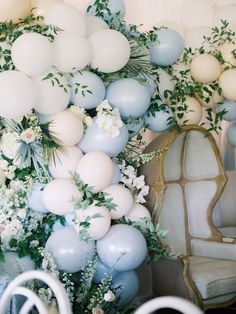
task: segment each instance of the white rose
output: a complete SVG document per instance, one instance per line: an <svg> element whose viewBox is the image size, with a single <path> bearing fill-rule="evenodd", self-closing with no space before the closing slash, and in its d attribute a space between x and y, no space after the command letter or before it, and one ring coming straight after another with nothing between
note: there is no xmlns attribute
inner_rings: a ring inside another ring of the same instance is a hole
<svg viewBox="0 0 236 314"><path fill-rule="evenodd" d="M10 187L16 192L17 192L23 189L24 185L22 181L20 180L14 180L16 181L11 181L10 183Z"/></svg>
<svg viewBox="0 0 236 314"><path fill-rule="evenodd" d="M104 311L100 308L93 308L92 310L92 314L104 314Z"/></svg>
<svg viewBox="0 0 236 314"><path fill-rule="evenodd" d="M36 137L34 130L30 128L27 128L27 129L23 131L20 135L21 140L25 142L27 144L29 144L35 141Z"/></svg>
<svg viewBox="0 0 236 314"><path fill-rule="evenodd" d="M115 295L110 289L106 294L105 292L104 299L106 302L113 302L115 299Z"/></svg>
<svg viewBox="0 0 236 314"><path fill-rule="evenodd" d="M11 159L14 159L17 154L21 144L19 141L20 138L18 134L17 133L9 132L3 134L0 143L0 148L5 156Z"/></svg>

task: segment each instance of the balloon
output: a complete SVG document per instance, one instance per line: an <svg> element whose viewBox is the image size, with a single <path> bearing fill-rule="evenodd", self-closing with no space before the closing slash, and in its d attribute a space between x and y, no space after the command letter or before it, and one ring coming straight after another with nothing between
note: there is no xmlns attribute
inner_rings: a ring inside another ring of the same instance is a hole
<svg viewBox="0 0 236 314"><path fill-rule="evenodd" d="M33 12L34 15L37 16L45 16L49 9L56 4L60 3L63 1L61 0L31 0L31 8L34 9Z"/></svg>
<svg viewBox="0 0 236 314"><path fill-rule="evenodd" d="M53 60L53 49L52 45L47 37L37 33L32 32L23 34L17 38L14 42L12 46L11 54L12 60L15 66L18 70L23 72L29 76L37 76L47 71L51 68Z"/></svg>
<svg viewBox="0 0 236 314"><path fill-rule="evenodd" d="M63 110L67 108L70 98L70 89L65 90L64 88L66 88L68 83L65 77L61 77L54 71L50 71L42 75L34 78L33 81L36 91L36 101L34 107L36 111L44 115L51 115ZM51 79L43 79L49 75L49 74L53 74L56 79L59 80L60 86L56 81L53 85Z"/></svg>
<svg viewBox="0 0 236 314"><path fill-rule="evenodd" d="M76 114L69 111L62 111L52 116L51 124L50 122L49 127L49 132L52 136L56 137L61 144L65 146L72 146L78 143L81 139L83 135L83 124L81 120Z"/></svg>
<svg viewBox="0 0 236 314"><path fill-rule="evenodd" d="M85 18L77 9L70 5L65 3L60 3L50 8L45 17L44 21L46 25L52 25L56 26L60 29L67 33L76 34L81 35L79 36L85 37L86 33L86 27Z"/></svg>
<svg viewBox="0 0 236 314"><path fill-rule="evenodd" d="M90 43L92 48L92 52L91 67L101 72L108 73L112 73L118 71L124 67L128 63L130 56L130 46L128 41L126 37L121 33L115 30L105 29L106 30L101 30L94 33L88 39Z"/></svg>
<svg viewBox="0 0 236 314"><path fill-rule="evenodd" d="M82 139L79 144L80 149L85 153L96 150L98 151L102 151L109 155L110 157L114 157L118 155L126 146L128 142L128 130L125 124L123 123L122 127L118 130L120 130L120 134L118 137L112 138L112 137L105 134L103 129L98 127L96 123L96 118L95 118L92 125L88 126L85 131L85 133Z"/></svg>
<svg viewBox="0 0 236 314"><path fill-rule="evenodd" d="M142 117L137 119L136 119L129 122L126 122L126 125L128 129L129 134L129 138L131 138L135 136L140 132L144 125L144 121Z"/></svg>
<svg viewBox="0 0 236 314"><path fill-rule="evenodd" d="M34 184L28 196L28 204L29 208L36 212L43 213L48 213L49 211L45 206L42 200L43 190L45 186L45 184L41 183L37 183L35 184Z"/></svg>
<svg viewBox="0 0 236 314"><path fill-rule="evenodd" d="M191 29L200 26L209 26L209 27L213 26L214 22L215 9L210 4L207 0L186 0L183 4L181 8L181 20L184 25L187 29Z"/></svg>
<svg viewBox="0 0 236 314"><path fill-rule="evenodd" d="M217 109L217 112L223 111L224 109L228 112L223 116L223 120L230 121L236 120L236 102L227 100L224 100L223 104L220 104Z"/></svg>
<svg viewBox="0 0 236 314"><path fill-rule="evenodd" d="M110 10L110 14L106 14L106 12L104 12L105 14L103 15L107 18L110 18L115 15L119 14L120 17L123 18L125 14L125 4L123 0L108 0L108 9ZM96 15L96 8L94 5L94 4L96 0L90 0L88 3L88 4L89 11L87 11L87 14L90 15ZM89 8L90 7L91 5L91 8Z"/></svg>
<svg viewBox="0 0 236 314"><path fill-rule="evenodd" d="M219 77L221 73L221 65L219 61L213 56L209 54L205 53L204 54L200 54L194 57L191 63L190 68L191 74L195 80L199 81L201 83L210 83L216 81Z"/></svg>
<svg viewBox="0 0 236 314"><path fill-rule="evenodd" d="M183 51L184 46L182 37L179 33L172 29L167 29L163 28L155 31L158 37L158 41L150 46L151 62L157 65L163 66L167 66L171 65L176 62L178 58L179 58Z"/></svg>
<svg viewBox="0 0 236 314"><path fill-rule="evenodd" d="M203 45L204 40L203 36L210 37L212 32L212 29L208 26L200 26L193 28L188 31L185 37L185 47L187 48L191 48L193 52L196 49L198 49L203 46L208 50L209 46L209 44L204 43Z"/></svg>
<svg viewBox="0 0 236 314"><path fill-rule="evenodd" d="M138 223L142 225L145 225L145 221L146 219L150 219L151 217L150 213L147 208L140 204L135 204L131 211L125 218L133 222Z"/></svg>
<svg viewBox="0 0 236 314"><path fill-rule="evenodd" d="M120 169L115 161L113 161L113 170L114 174L112 179L111 184L117 184L119 183L121 178L121 174Z"/></svg>
<svg viewBox="0 0 236 314"><path fill-rule="evenodd" d="M171 109L166 106L164 110L157 111L154 113L147 112L144 117L144 121L147 128L152 131L155 132L163 132L167 130L171 127L172 123L172 119L174 116L174 115Z"/></svg>
<svg viewBox="0 0 236 314"><path fill-rule="evenodd" d="M87 16L85 17L86 25L86 37L88 37L92 35L94 33L101 30L108 29L109 29L109 27L107 23L100 18L95 16Z"/></svg>
<svg viewBox="0 0 236 314"><path fill-rule="evenodd" d="M64 178L57 178L47 184L44 189L42 199L45 206L49 211L57 215L64 215L72 213L76 210L75 209L73 202L74 199L80 199L82 196L82 194L72 180Z"/></svg>
<svg viewBox="0 0 236 314"><path fill-rule="evenodd" d="M54 43L54 65L59 71L66 72L71 72L76 69L80 70L84 69L90 62L91 58L91 48L88 41L84 38L77 34L61 33L63 34L58 35Z"/></svg>
<svg viewBox="0 0 236 314"><path fill-rule="evenodd" d="M147 88L134 79L124 78L126 79L121 79L116 81L112 83L108 86L107 91L106 97L111 105L116 108L118 108L122 117L129 118L130 116L134 118L138 118L142 116L147 110L150 104L150 95Z"/></svg>
<svg viewBox="0 0 236 314"><path fill-rule="evenodd" d="M236 147L236 122L232 122L234 123L231 123L227 130L227 138L230 144L234 147Z"/></svg>
<svg viewBox="0 0 236 314"><path fill-rule="evenodd" d="M227 21L229 24L228 28L235 32L236 30L236 23L235 19L236 11L236 3L234 4L229 4L217 9L216 12L215 19L215 23L213 24L220 26L222 25L222 20L225 21Z"/></svg>
<svg viewBox="0 0 236 314"><path fill-rule="evenodd" d="M186 107L187 105L187 112L175 112L175 117L179 125L196 125L200 123L202 116L202 109L199 103L195 98L187 96L185 102ZM178 115L179 113L183 113L183 117L181 118L180 119Z"/></svg>
<svg viewBox="0 0 236 314"><path fill-rule="evenodd" d="M161 21L156 24L155 23L155 27L160 28L169 28L174 30L180 34L182 38L185 38L186 32L186 30L183 25L176 23L172 21L167 21L163 20L165 21Z"/></svg>
<svg viewBox="0 0 236 314"><path fill-rule="evenodd" d="M137 294L139 289L139 280L137 274L133 271L129 271L127 272L117 273L113 279L112 281L111 288L115 291L116 299L117 301L118 299L118 305L120 306L124 306L129 304L133 301Z"/></svg>
<svg viewBox="0 0 236 314"><path fill-rule="evenodd" d="M83 228L82 224L84 223L88 223L90 225L86 228L87 234L88 234L90 239L95 240L101 239L107 233L110 228L111 222L111 216L107 208L103 206L97 207L99 206L92 205L87 208L88 209L81 210L78 219L79 225L77 229L78 234Z"/></svg>
<svg viewBox="0 0 236 314"><path fill-rule="evenodd" d="M25 256L21 258L19 258L17 253L13 252L6 252L2 253L4 254L5 261L0 263L0 273L7 273L11 279L13 279L17 276L21 274L22 272L27 271L33 270L35 269L35 265L33 261L29 256Z"/></svg>
<svg viewBox="0 0 236 314"><path fill-rule="evenodd" d="M92 109L98 106L104 100L105 96L105 86L103 82L100 78L100 77L93 73L88 71L82 71L82 72L75 74L71 80L71 91L72 89L71 101L73 104L86 109ZM81 86L86 86L86 88L82 90Z"/></svg>
<svg viewBox="0 0 236 314"><path fill-rule="evenodd" d="M83 182L93 187L93 192L96 193L100 192L110 184L112 180L114 174L112 161L107 154L99 151L93 151L88 153L80 159L76 169L77 174L78 174Z"/></svg>
<svg viewBox="0 0 236 314"><path fill-rule="evenodd" d="M112 203L116 205L116 208L110 212L112 220L113 219L119 219L128 214L131 210L134 204L134 199L130 190L123 185L121 184L113 184L104 189L103 192L108 194L105 198L112 199Z"/></svg>
<svg viewBox="0 0 236 314"><path fill-rule="evenodd" d="M15 0L1 0L0 3L0 22L4 22L6 21L8 22L13 21L14 23L19 21L19 19L23 19L24 18L28 15L30 7L30 1L28 0L17 0L17 6Z"/></svg>
<svg viewBox="0 0 236 314"><path fill-rule="evenodd" d="M219 85L222 89L222 92L223 96L229 100L231 100L236 101L236 70L234 69L230 69L225 71L221 74L221 75L219 79Z"/></svg>
<svg viewBox="0 0 236 314"><path fill-rule="evenodd" d="M233 65L234 66L236 66L236 59L234 55L234 53L236 49L236 44L234 43L227 43L227 42L223 44L219 49L224 60L224 61L229 63Z"/></svg>
<svg viewBox="0 0 236 314"><path fill-rule="evenodd" d="M96 284L98 284L105 278L107 274L111 274L111 275L113 279L118 273L115 271L106 266L99 260L98 261L96 271L93 278L93 282Z"/></svg>
<svg viewBox="0 0 236 314"><path fill-rule="evenodd" d="M144 260L147 253L147 247L145 239L140 231L131 226L120 224L112 226L107 234L101 239L97 241L97 252L100 259L102 263L109 267L111 267L115 270L120 272L132 270L136 268L141 265Z"/></svg>
<svg viewBox="0 0 236 314"><path fill-rule="evenodd" d="M20 72L16 71L5 71L0 73L0 116L11 119L16 119L21 117L26 114L32 109L35 102L36 97L34 88L31 80L24 74Z"/></svg>
<svg viewBox="0 0 236 314"><path fill-rule="evenodd" d="M49 171L53 178L71 178L73 173L75 172L77 165L80 159L82 158L83 154L80 149L76 146L69 146L71 147L66 147L62 150L64 151L57 150L55 153L55 158L49 164Z"/></svg>
<svg viewBox="0 0 236 314"><path fill-rule="evenodd" d="M48 252L52 254L53 258L54 258L59 270L62 270L68 273L74 273L79 271L86 266L89 261L93 257L95 245L94 241L88 241L86 242L81 240L76 232L73 227L65 227L53 233L48 239L45 247Z"/></svg>
<svg viewBox="0 0 236 314"><path fill-rule="evenodd" d="M170 95L165 95L165 91L169 91L173 92L175 87L175 83L171 76L165 71L163 69L159 69L158 74L159 74L159 78L158 87L160 97L164 100L168 99ZM166 96L168 97L165 97Z"/></svg>

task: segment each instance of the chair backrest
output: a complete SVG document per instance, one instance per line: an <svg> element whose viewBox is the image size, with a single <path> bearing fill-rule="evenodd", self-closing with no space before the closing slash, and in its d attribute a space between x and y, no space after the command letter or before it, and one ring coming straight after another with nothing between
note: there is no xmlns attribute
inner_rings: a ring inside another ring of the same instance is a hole
<svg viewBox="0 0 236 314"><path fill-rule="evenodd" d="M204 128L196 126L186 126L181 129L180 134L175 131L162 134L151 142L146 149L145 152L161 149L165 150L161 156L142 167L141 171L146 177L147 183L152 188L147 200L147 204L153 215L154 220L159 223L164 228L170 231L168 239L168 243L176 253L191 254L191 239L195 238L199 238L211 239L220 235L213 223L212 214L214 206L221 195L227 180L217 145L213 137Z"/></svg>
<svg viewBox="0 0 236 314"><path fill-rule="evenodd" d="M156 298L147 302L141 306L136 310L135 314L150 314L157 310L165 308L168 308L176 310L184 314L203 314L203 312L196 306L189 301L178 297L168 296L164 296L166 297L162 297Z"/></svg>
<svg viewBox="0 0 236 314"><path fill-rule="evenodd" d="M27 281L35 280L39 280L45 283L49 287L50 287L54 294L56 299L59 311L59 314L72 314L71 307L70 303L65 290L63 286L60 281L55 278L51 275L42 271L34 271L26 272L18 276L11 281L5 290L0 300L0 313L5 314L11 299L14 295L19 295L23 296L27 298L19 313L20 314L26 314L30 313L35 306L40 314L48 314L48 310L42 300L33 292L29 289L23 286Z"/></svg>

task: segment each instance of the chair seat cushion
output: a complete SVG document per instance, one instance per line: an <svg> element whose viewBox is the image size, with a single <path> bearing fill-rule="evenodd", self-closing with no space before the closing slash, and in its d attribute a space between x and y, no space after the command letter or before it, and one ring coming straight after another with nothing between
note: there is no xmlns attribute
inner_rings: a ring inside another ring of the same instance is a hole
<svg viewBox="0 0 236 314"><path fill-rule="evenodd" d="M204 300L228 294L236 293L236 261L224 260L193 256L188 259L190 259L190 270L191 276L198 289L202 296Z"/></svg>
<svg viewBox="0 0 236 314"><path fill-rule="evenodd" d="M236 227L225 227L221 228L218 228L218 229L224 238L225 237L232 238L236 238Z"/></svg>

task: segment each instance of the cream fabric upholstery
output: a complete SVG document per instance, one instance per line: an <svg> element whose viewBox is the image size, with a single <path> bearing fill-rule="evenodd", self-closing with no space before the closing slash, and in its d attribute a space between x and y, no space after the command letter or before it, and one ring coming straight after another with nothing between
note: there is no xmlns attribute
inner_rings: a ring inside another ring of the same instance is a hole
<svg viewBox="0 0 236 314"><path fill-rule="evenodd" d="M200 257L192 256L190 259L190 270L192 278L204 299L211 299L222 295L233 294L236 296L236 261L231 261L216 259L212 259Z"/></svg>
<svg viewBox="0 0 236 314"><path fill-rule="evenodd" d="M218 228L218 229L222 235L223 237L232 238L236 238L236 227L226 227L222 228Z"/></svg>

